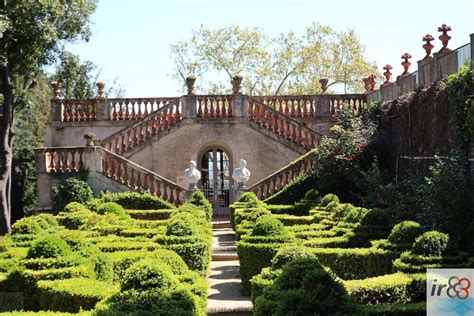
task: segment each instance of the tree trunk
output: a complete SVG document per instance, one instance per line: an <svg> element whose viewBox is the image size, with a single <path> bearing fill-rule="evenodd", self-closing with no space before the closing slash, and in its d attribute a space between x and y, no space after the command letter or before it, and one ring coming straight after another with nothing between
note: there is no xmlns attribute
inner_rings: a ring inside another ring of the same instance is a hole
<svg viewBox="0 0 474 316"><path fill-rule="evenodd" d="M2 93L4 97L3 108L3 115L0 130L0 153L1 157L0 170L0 205L1 209L0 216L0 236L10 232L11 228L11 214L10 193L11 187L12 155L12 136L13 108L13 86L12 88L8 60L8 53L7 55L8 42L7 33L4 31L2 38L2 49L5 59L1 67ZM2 0L0 3L0 9L3 10L6 8L6 0Z"/></svg>

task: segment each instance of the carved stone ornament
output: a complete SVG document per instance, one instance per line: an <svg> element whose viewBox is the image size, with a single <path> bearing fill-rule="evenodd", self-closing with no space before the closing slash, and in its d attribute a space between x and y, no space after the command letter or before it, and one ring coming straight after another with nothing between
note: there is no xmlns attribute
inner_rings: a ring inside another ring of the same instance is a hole
<svg viewBox="0 0 474 316"><path fill-rule="evenodd" d="M243 189L245 188L245 184L249 179L251 175L250 171L246 168L247 164L247 163L244 159L240 159L239 166L239 167L234 169L232 176L232 177L237 184L237 189Z"/></svg>

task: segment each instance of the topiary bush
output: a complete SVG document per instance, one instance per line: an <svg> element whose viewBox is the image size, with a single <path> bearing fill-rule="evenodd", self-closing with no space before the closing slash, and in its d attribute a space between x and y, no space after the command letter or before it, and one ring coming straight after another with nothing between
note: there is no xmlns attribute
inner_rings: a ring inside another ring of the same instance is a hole
<svg viewBox="0 0 474 316"><path fill-rule="evenodd" d="M85 203L93 198L93 192L91 188L88 183L82 180L72 177L62 181L59 185L53 188L53 210L57 212L62 211L67 204L74 202Z"/></svg>
<svg viewBox="0 0 474 316"><path fill-rule="evenodd" d="M336 206L333 212L334 216L334 218L340 220L342 219L348 214L356 208L351 204L349 203L341 203Z"/></svg>
<svg viewBox="0 0 474 316"><path fill-rule="evenodd" d="M289 245L284 245L280 247L280 248L271 262L272 263L271 267L273 270L280 269L285 265L292 261L299 259L315 258L315 256L308 251L305 247L299 245L291 244L287 244Z"/></svg>
<svg viewBox="0 0 474 316"><path fill-rule="evenodd" d="M255 223L253 227L251 235L254 236L271 236L286 235L287 232L282 222L272 215L264 215L259 217Z"/></svg>
<svg viewBox="0 0 474 316"><path fill-rule="evenodd" d="M132 265L126 272L120 289L123 291L131 290L144 291L157 288L158 289L166 290L177 285L178 281L175 274L168 265L165 264L156 260L148 259L144 259Z"/></svg>
<svg viewBox="0 0 474 316"><path fill-rule="evenodd" d="M156 249L150 256L151 259L161 262L169 266L174 274L182 275L188 271L188 267L183 259L174 251L166 249Z"/></svg>
<svg viewBox="0 0 474 316"><path fill-rule="evenodd" d="M414 254L427 257L437 257L446 255L453 247L450 242L449 235L438 231L429 231L416 238L411 251Z"/></svg>
<svg viewBox="0 0 474 316"><path fill-rule="evenodd" d="M164 209L173 209L174 207L172 204L157 197L148 193L128 192L113 193L105 192L100 195L99 198L102 203L107 202L115 202L119 204L126 209L139 209L143 210Z"/></svg>
<svg viewBox="0 0 474 316"><path fill-rule="evenodd" d="M12 225L11 230L12 235L21 235L32 234L36 234L40 233L42 229L41 228L37 221L32 217L26 217L17 221Z"/></svg>
<svg viewBox="0 0 474 316"><path fill-rule="evenodd" d="M71 249L67 243L64 240L57 236L51 235L46 235L39 238L35 241L29 249L27 254L27 258L56 258L69 255L71 254Z"/></svg>
<svg viewBox="0 0 474 316"><path fill-rule="evenodd" d="M96 212L99 214L103 215L108 214L112 214L117 216L120 218L127 219L131 217L129 215L125 213L125 211L123 207L117 203L113 202L107 202L105 203L104 203L98 207Z"/></svg>
<svg viewBox="0 0 474 316"><path fill-rule="evenodd" d="M320 204L321 206L326 207L329 203L334 202L339 203L339 198L334 194L327 194L321 199Z"/></svg>
<svg viewBox="0 0 474 316"><path fill-rule="evenodd" d="M212 205L206 197L202 191L195 191L188 200L187 202L192 204L198 207L206 213L206 217L208 221L212 220L212 216L213 210Z"/></svg>
<svg viewBox="0 0 474 316"><path fill-rule="evenodd" d="M354 310L353 303L343 285L332 272L326 271L316 258L307 258L292 261L285 265L281 273L276 279L274 283L264 289L263 294L255 299L254 310L254 315L322 315L349 314Z"/></svg>
<svg viewBox="0 0 474 316"><path fill-rule="evenodd" d="M388 241L393 244L398 245L412 245L415 240L415 238L423 233L423 229L419 223L412 221L404 221L397 224L393 227L389 236L388 237Z"/></svg>
<svg viewBox="0 0 474 316"><path fill-rule="evenodd" d="M196 221L195 217L191 214L186 212L180 212L172 217L167 227L166 234L168 236L189 236L197 233Z"/></svg>
<svg viewBox="0 0 474 316"><path fill-rule="evenodd" d="M256 203L260 201L254 192L246 192L242 194L237 201L237 202L244 203Z"/></svg>
<svg viewBox="0 0 474 316"><path fill-rule="evenodd" d="M368 211L366 208L358 207L356 207L353 209L347 214L346 215L343 220L348 223L356 223L360 222L365 215Z"/></svg>

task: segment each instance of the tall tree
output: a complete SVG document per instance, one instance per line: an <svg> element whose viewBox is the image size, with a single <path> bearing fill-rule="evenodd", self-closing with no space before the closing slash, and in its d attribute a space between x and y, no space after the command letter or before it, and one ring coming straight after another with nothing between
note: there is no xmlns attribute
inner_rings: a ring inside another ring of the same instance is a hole
<svg viewBox="0 0 474 316"><path fill-rule="evenodd" d="M0 236L10 231L11 215L12 150L14 138L13 128L14 108L26 89L34 85L34 79L40 72L43 66L53 63L61 50L62 42L80 39L88 40L90 35L89 24L91 15L95 9L97 3L93 0L80 0L76 1L62 0L41 0L35 1L13 0L0 0L1 54L0 73L3 114L0 132L0 161Z"/></svg>
<svg viewBox="0 0 474 316"><path fill-rule="evenodd" d="M375 64L366 61L364 57L364 47L360 42L354 30L336 31L328 26L314 23L305 30L303 35L299 36L292 32L284 33L272 38L264 34L259 28L242 28L233 26L217 29L210 29L203 26L194 32L190 40L177 42L171 46L171 56L175 64L175 71L173 77L183 82L185 76L189 74L209 77L197 82L204 82L203 87L206 91L214 90L219 86L208 82L208 78L215 78L222 74L228 78L240 73L244 78L243 86L246 93L251 94L315 94L321 92L319 81L322 76L330 78L332 87L341 86L344 92L363 90L362 77L376 71Z"/></svg>

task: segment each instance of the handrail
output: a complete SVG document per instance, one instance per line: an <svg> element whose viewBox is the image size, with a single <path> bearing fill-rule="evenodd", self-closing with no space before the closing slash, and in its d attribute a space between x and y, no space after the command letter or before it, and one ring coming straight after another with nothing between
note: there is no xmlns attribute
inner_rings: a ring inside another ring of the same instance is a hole
<svg viewBox="0 0 474 316"><path fill-rule="evenodd" d="M254 192L259 199L264 199L276 193L280 190L287 184L296 178L308 172L312 169L314 161L313 161L312 157L315 151L316 150L312 150L284 167L263 179L248 188L248 191Z"/></svg>
<svg viewBox="0 0 474 316"><path fill-rule="evenodd" d="M154 97L152 98L111 98L104 100L110 104L110 120L136 120L141 119L154 112L155 112L171 103L176 102L180 99L176 97Z"/></svg>
<svg viewBox="0 0 474 316"><path fill-rule="evenodd" d="M107 137L101 143L103 147L115 153L121 154L144 142L148 138L152 137L160 132L168 129L182 119L179 102L173 100L168 104L131 125L124 128Z"/></svg>
<svg viewBox="0 0 474 316"><path fill-rule="evenodd" d="M321 134L296 120L278 111L254 98L250 97L248 99L248 114L249 120L253 121L259 125L281 136L294 143L307 149L312 149L319 145Z"/></svg>

